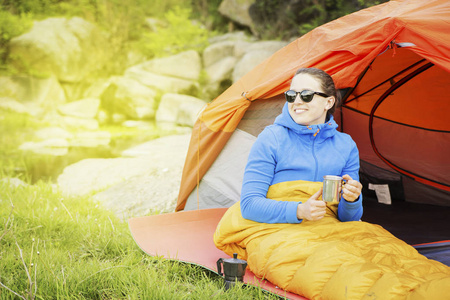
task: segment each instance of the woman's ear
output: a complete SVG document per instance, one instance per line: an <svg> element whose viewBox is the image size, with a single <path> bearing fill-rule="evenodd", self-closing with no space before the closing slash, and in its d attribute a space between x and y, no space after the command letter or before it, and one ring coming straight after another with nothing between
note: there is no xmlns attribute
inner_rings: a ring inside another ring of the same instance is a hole
<svg viewBox="0 0 450 300"><path fill-rule="evenodd" d="M328 110L332 108L335 102L335 97L333 96L331 96L327 98L327 102L326 109Z"/></svg>

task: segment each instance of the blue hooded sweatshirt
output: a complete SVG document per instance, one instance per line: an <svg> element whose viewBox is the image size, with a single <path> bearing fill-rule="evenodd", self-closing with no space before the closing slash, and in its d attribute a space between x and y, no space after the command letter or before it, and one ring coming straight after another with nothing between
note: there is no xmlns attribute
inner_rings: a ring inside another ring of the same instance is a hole
<svg viewBox="0 0 450 300"><path fill-rule="evenodd" d="M297 124L290 115L286 103L281 114L276 118L274 124L266 127L259 135L250 152L244 175L240 204L243 217L250 220L267 223L299 223L303 220L297 219L297 205L302 202L278 201L266 198L269 186L282 182L299 180L315 182L321 182L324 175L333 175L342 176L346 174L359 181L359 153L356 145L350 136L336 130L337 125L332 116L326 123L308 126ZM356 202L348 202L342 198L338 207L338 218L342 221L356 221L360 219L363 211L362 202L362 194Z"/></svg>

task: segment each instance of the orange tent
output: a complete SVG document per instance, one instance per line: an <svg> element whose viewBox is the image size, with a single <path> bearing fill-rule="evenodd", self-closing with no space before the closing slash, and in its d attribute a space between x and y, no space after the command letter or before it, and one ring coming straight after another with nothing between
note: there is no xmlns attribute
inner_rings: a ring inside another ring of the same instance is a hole
<svg viewBox="0 0 450 300"><path fill-rule="evenodd" d="M176 211L184 210L187 199L192 194L201 209L197 187L235 131L239 129L255 136L280 113L283 104L282 93L290 86L290 79L299 67L316 67L324 70L332 76L343 97L343 107L334 114L342 130L350 134L358 145L361 161L361 173L366 174L369 181L377 182L398 183L402 187L405 200L450 206L450 122L445 118L450 111L450 22L450 0L392 0L386 3L356 12L319 27L289 44L245 75L206 107L194 126L183 173Z"/></svg>

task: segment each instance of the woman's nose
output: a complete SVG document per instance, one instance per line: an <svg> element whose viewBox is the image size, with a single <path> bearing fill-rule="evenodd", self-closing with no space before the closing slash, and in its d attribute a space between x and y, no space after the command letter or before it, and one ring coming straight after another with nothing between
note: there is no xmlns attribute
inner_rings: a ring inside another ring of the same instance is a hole
<svg viewBox="0 0 450 300"><path fill-rule="evenodd" d="M304 103L301 98L300 94L298 93L297 93L295 98L294 103L300 104Z"/></svg>

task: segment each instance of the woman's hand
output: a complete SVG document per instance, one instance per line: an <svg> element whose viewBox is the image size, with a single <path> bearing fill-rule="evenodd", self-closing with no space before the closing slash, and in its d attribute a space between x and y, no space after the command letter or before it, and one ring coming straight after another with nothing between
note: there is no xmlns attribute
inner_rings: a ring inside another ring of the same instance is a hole
<svg viewBox="0 0 450 300"><path fill-rule="evenodd" d="M362 184L358 181L354 180L348 175L347 174L343 176L343 180L344 179L348 181L343 185L343 197L346 201L351 202L352 202L356 201L359 197L361 193L362 188Z"/></svg>
<svg viewBox="0 0 450 300"><path fill-rule="evenodd" d="M322 193L322 187L320 190L310 197L310 199L304 203L299 204L297 208L297 217L300 221L300 219L305 219L311 221L316 221L321 219L325 216L326 210L326 203L321 200L317 200Z"/></svg>

